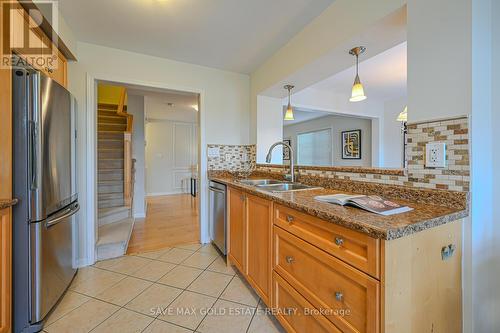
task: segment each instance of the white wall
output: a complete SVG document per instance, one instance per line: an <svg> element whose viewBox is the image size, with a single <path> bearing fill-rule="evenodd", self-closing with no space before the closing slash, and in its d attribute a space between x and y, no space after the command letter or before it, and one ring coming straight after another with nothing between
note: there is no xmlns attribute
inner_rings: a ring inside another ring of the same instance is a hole
<svg viewBox="0 0 500 333"><path fill-rule="evenodd" d="M500 68L498 64L500 41L500 7L498 1L491 0L473 0L472 5L472 139L471 145L472 176L472 219L467 226L467 235L464 239L467 245L464 263L466 269L464 273L465 282L464 313L467 320L465 331L482 332L500 332L500 289L498 285L498 276L500 276L500 212L499 208L500 194L498 190L500 184L498 170L500 170L499 159L499 149L496 144L494 134L500 124L498 105L500 101L498 96Z"/></svg>
<svg viewBox="0 0 500 333"><path fill-rule="evenodd" d="M77 150L78 154L78 171L79 199L82 207L78 222L78 239L82 242L78 245L77 264L82 265L91 264L93 259L95 234L91 232L94 228L96 216L92 214L88 215L86 211L89 204L88 200L95 202L95 194L88 192L95 188L88 179L89 174L94 174L95 166L92 157L95 152L95 147L87 147L88 136L87 131L96 130L89 127L95 120L95 108L91 105L87 106L87 99L95 93L94 79L106 80L125 83L200 93L201 97L200 118L201 131L199 135L202 143L249 144L249 77L244 75L120 50L78 42L78 63L69 63L68 70L69 89L78 100L78 128L79 138ZM202 241L208 242L207 211L206 148L201 147L200 210Z"/></svg>
<svg viewBox="0 0 500 333"><path fill-rule="evenodd" d="M145 218L145 151L144 106L144 97L140 96L128 95L128 99L127 112L133 116L132 154L133 158L136 159L135 166L135 175L133 213L135 218Z"/></svg>
<svg viewBox="0 0 500 333"><path fill-rule="evenodd" d="M384 105L384 109L383 142L384 142L383 149L383 161L380 166L392 168L399 168L403 167L403 136L401 130L401 122L396 121L399 114L405 108L408 99L405 97L385 102Z"/></svg>
<svg viewBox="0 0 500 333"><path fill-rule="evenodd" d="M283 108L281 99L262 96L258 96L257 99L258 106L257 121L257 163L265 163L267 153L271 145L283 139ZM271 163L278 164L283 164L282 153L282 146L277 146L273 151L272 159Z"/></svg>
<svg viewBox="0 0 500 333"><path fill-rule="evenodd" d="M283 137L292 139L292 146L294 150L295 161L298 163L297 154L297 134L330 128L332 132L333 143L332 148L333 166L361 166L372 167L372 149L371 120L369 119L340 116L332 115L314 119L283 127ZM361 146L361 160L345 160L341 158L342 149L341 142L341 131L354 130L361 129L361 137L362 141Z"/></svg>
<svg viewBox="0 0 500 333"><path fill-rule="evenodd" d="M408 118L409 122L471 114L471 57L472 53L471 34L471 0L408 0L407 4L408 12L408 46L407 50L408 58Z"/></svg>

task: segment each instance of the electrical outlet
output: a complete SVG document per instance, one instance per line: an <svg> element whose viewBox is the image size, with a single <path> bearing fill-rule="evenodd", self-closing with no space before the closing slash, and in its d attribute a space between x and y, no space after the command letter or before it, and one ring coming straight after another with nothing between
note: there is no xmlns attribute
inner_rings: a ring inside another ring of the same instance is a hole
<svg viewBox="0 0 500 333"><path fill-rule="evenodd" d="M426 144L426 153L425 166L429 168L441 168L446 167L446 144L441 142L432 142Z"/></svg>
<svg viewBox="0 0 500 333"><path fill-rule="evenodd" d="M230 161L231 159L231 154L227 153L225 155L225 161Z"/></svg>
<svg viewBox="0 0 500 333"><path fill-rule="evenodd" d="M247 162L248 160L248 155L247 153L243 153L242 156L241 161L243 162Z"/></svg>

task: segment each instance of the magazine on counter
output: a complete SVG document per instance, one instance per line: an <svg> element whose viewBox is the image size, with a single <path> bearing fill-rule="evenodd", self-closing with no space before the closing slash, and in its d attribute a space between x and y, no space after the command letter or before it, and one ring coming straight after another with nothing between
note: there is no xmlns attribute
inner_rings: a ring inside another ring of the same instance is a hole
<svg viewBox="0 0 500 333"><path fill-rule="evenodd" d="M375 195L359 195L337 194L332 195L328 195L316 196L315 199L319 201L342 205L351 205L368 211L374 213L385 216L407 212L413 210L413 208L402 206L394 202Z"/></svg>

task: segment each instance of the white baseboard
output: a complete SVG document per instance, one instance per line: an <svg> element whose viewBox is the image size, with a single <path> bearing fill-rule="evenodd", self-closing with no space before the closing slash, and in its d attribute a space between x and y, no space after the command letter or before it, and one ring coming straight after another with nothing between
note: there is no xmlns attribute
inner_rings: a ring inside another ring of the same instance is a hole
<svg viewBox="0 0 500 333"><path fill-rule="evenodd" d="M94 263L88 262L90 261L86 258L79 258L81 259L76 259L76 268L80 268L92 265Z"/></svg>

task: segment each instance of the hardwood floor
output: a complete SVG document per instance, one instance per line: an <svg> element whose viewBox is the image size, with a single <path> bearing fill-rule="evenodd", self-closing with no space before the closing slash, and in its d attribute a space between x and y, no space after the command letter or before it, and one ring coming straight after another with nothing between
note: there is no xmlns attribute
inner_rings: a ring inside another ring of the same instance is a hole
<svg viewBox="0 0 500 333"><path fill-rule="evenodd" d="M199 235L198 199L188 194L181 194L179 195L174 195L150 197L147 198L146 218L136 220L129 243L127 254L131 254L145 252L186 243L199 243Z"/></svg>

